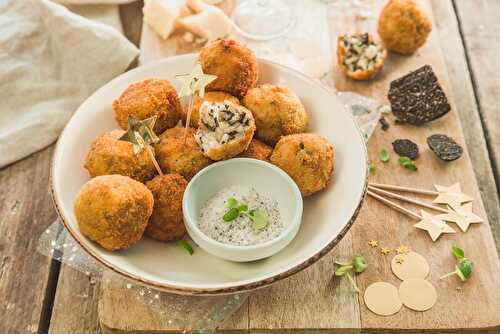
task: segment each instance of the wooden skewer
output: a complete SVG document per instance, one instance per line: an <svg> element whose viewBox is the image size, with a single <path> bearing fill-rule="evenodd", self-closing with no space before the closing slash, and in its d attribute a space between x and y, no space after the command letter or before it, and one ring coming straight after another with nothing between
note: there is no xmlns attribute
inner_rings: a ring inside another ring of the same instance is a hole
<svg viewBox="0 0 500 334"><path fill-rule="evenodd" d="M420 189L408 187L392 185L376 183L369 183L369 185L380 189L394 190L399 191L413 193L429 195L438 195L440 194L436 191Z"/></svg>
<svg viewBox="0 0 500 334"><path fill-rule="evenodd" d="M188 131L190 127L190 123L191 117L194 101L194 96L193 94L190 98L188 107L188 111L186 119L185 132L184 130L183 145L187 144L186 143L186 142Z"/></svg>
<svg viewBox="0 0 500 334"><path fill-rule="evenodd" d="M414 199L409 198L401 195L380 189L377 188L369 185L368 188L373 191L381 195L385 195L386 197L398 199L402 201L414 204L431 209L437 211L444 213L449 213L446 209L424 202Z"/></svg>
<svg viewBox="0 0 500 334"><path fill-rule="evenodd" d="M369 190L368 189L367 194L370 196L380 201L390 207L416 220L421 220L424 218L419 215L401 206L396 203L389 200Z"/></svg>

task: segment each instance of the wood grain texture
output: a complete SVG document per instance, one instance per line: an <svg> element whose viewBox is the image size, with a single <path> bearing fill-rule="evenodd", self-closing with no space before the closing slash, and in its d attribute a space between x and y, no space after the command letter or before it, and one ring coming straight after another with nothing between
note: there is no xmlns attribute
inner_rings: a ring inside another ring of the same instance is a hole
<svg viewBox="0 0 500 334"><path fill-rule="evenodd" d="M484 133L489 150L489 156L482 154L476 157L472 156L474 162L480 166L476 173L480 188L486 196L483 196L497 244L500 245L500 219L498 194L500 183L500 116L499 112L500 88L498 81L498 73L500 73L500 41L497 36L500 31L500 24L498 18L500 11L500 2L493 0L460 0L454 2L460 25L463 42L470 72L472 76L472 82L478 105L475 106L479 111L480 120L476 117L461 123L477 127L481 126ZM488 165L493 167L493 174L496 180L496 186L489 176L491 173L486 172ZM483 180L487 174L489 179Z"/></svg>
<svg viewBox="0 0 500 334"><path fill-rule="evenodd" d="M362 303L361 312L362 329L444 329L460 331L464 329L484 328L500 326L500 314L487 311L500 308L498 289L499 282L489 274L489 269L483 271L478 268L500 268L497 254L488 224L476 226L465 234L459 233L442 237L438 242L434 243L423 232L413 228L411 220L369 198L352 230L355 253L365 254L368 262L373 264L364 275L358 275L358 282L362 291L371 283L381 280L390 282L398 286L400 282L392 274L390 268L390 256L386 259L367 245L367 239L376 239L382 245L393 249L401 244L405 244L426 257L431 265L430 281L436 286L439 295L438 302L430 312L418 313L405 308L394 316L388 317L380 317L373 314ZM386 64L383 74L370 84L360 84L347 80L339 74L335 74L337 88L341 90L353 90L385 100L389 82L425 64L432 66L452 105L452 112L440 119L420 127L401 125L395 125L391 117L391 128L386 132L378 130L369 142L369 151L370 157L377 167L376 175L372 177L372 181L431 189L434 183L446 185L460 181L465 192L474 197L475 212L484 217L485 214L471 164L469 155L466 151L462 158L452 163L441 163L427 147L425 140L428 135L435 133L447 133L464 145L464 140L448 75L439 44L439 37L435 28L426 44L411 57L402 57L391 54ZM406 171L398 165L396 155L392 153L391 161L386 164L379 162L378 153L381 148L387 148L391 153L391 142L398 138L408 138L420 145L421 155L417 161L419 172ZM464 248L476 264L477 269L465 289L455 290L461 284L454 278L444 281L439 281L438 277L444 272L453 270L454 260L450 254L451 244L457 244ZM339 21L330 20L333 24L333 29L340 32L343 27ZM429 1L420 1L429 14L433 14ZM462 303L463 300L485 301L488 306L483 308L480 303ZM362 23L374 31L375 21ZM373 1L374 8L380 8L382 1Z"/></svg>
<svg viewBox="0 0 500 334"><path fill-rule="evenodd" d="M48 148L32 155L12 165L0 170L0 183L2 191L0 193L0 333L33 333L45 331L50 317L50 305L49 301L53 286L50 281L55 269L51 259L40 254L36 251L39 237L55 218L47 183L49 175L49 163L53 148Z"/></svg>
<svg viewBox="0 0 500 334"><path fill-rule="evenodd" d="M448 253L451 242L458 242L479 260L476 265L498 267L498 259L487 224L474 228L466 235L457 235L446 238L434 245L427 236L412 227L408 219L368 199L370 206L365 206L353 229L353 235L345 238L335 252L350 254L354 245L354 252L365 254L371 266L367 274L360 275L358 281L363 288L373 281L381 279L399 283L390 271L388 260L366 246L367 236L375 238L395 249L400 243L405 243L426 256L433 264L430 278L440 291L439 303L432 312L418 313L405 309L397 315L389 318L378 317L371 314L360 300L361 306L349 299L348 286L337 285L331 281L333 252L314 266L288 280L254 293L248 300L249 328L252 333L285 332L289 329L301 330L336 328L351 332L361 327L369 332L377 331L386 332L383 328L406 329L433 329L446 328L453 329L486 327L500 325L500 320L484 310L474 310L481 314L475 317L472 304L459 311L457 316L445 316L450 303L458 303L465 298L484 298L490 306L498 307L498 296L488 295L483 286L488 285L495 286L494 280L483 273L476 275L470 283L474 287L459 291L454 288L459 284L454 280L438 283L437 278L446 269L453 269L453 261ZM424 6L440 18L428 43L414 57L400 57L392 55L383 73L375 81L368 83L355 83L347 79L336 69L334 74L337 87L341 90L352 90L384 100L390 80L428 63L432 65L450 99L460 106L459 112L465 123L471 122L474 126L468 126L465 133L470 142L469 147L473 152L476 172L485 186L485 195L491 194L492 173L487 164L480 164L475 160L486 157L485 143L482 137L470 82L466 68L455 18L447 1L424 2ZM464 141L457 115L457 108L453 112L442 119L420 128L393 125L387 133L380 131L370 140L370 153L373 161L377 161L378 152L381 147L390 148L390 142L400 136L410 138L418 142L424 152L418 162L420 170L416 175L400 168L393 158L389 166L380 166L374 180L410 185L416 183L430 188L434 182L448 183L460 179L464 188L478 200L479 196L468 154L453 164L445 164L438 161L426 147L425 138L428 134L445 130L460 142ZM161 44L155 43L155 35L144 25L141 46L148 51L140 55L145 61L178 53L192 52L179 46L179 41L173 40ZM333 11L330 18L333 39L348 26L353 30L374 29L374 20L357 20L345 13ZM438 40L443 43L450 66L450 74L453 78L453 87L449 83L447 70ZM476 201L476 211L485 216L480 201ZM495 203L490 201L490 217L495 217ZM380 7L383 1L372 1L375 7ZM482 238L486 244L486 251L480 248ZM458 99L453 99L453 92L457 93ZM339 304L331 302L340 298ZM361 316L357 315L360 307Z"/></svg>
<svg viewBox="0 0 500 334"><path fill-rule="evenodd" d="M101 289L99 280L86 275L71 267L63 264L60 272L57 289L54 301L52 315L50 323L49 334L63 334L67 333L78 334L101 334L98 319L97 312L99 296Z"/></svg>

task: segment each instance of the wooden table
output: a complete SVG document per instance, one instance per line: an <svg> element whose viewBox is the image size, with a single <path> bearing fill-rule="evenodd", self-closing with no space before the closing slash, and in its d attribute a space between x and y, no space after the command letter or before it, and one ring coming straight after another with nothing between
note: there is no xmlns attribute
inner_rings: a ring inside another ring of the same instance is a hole
<svg viewBox="0 0 500 334"><path fill-rule="evenodd" d="M36 253L38 236L56 217L47 188L50 159L54 148L50 147L0 171L0 183L2 191L0 195L0 333L100 333L97 311L101 288L99 283L68 267ZM498 248L500 247L500 213L498 197L500 146L500 115L497 107L500 96L500 88L497 77L500 72L500 46L498 16L500 12L500 2L493 0L458 0L454 1L432 0L432 9L436 18L435 32L443 50L456 108L460 118L468 150L488 217ZM278 297L262 292L252 312L260 313L253 318L262 320L254 328L278 327L282 323L296 324L290 328L303 328L314 314L314 305L296 305L296 314L280 308L265 307ZM139 45L142 24L141 20L140 3L120 6L124 32L131 41ZM332 301L332 312L344 312L345 323L331 326L337 328L357 328L356 321L352 316L357 311L335 306ZM228 328L239 328L237 317ZM328 279L325 275L323 288L327 289ZM465 303L481 303L481 301L466 300ZM243 308L239 313L249 312L249 308ZM287 289L285 280L281 289ZM491 273L495 280L498 273ZM293 295L299 291L288 291Z"/></svg>

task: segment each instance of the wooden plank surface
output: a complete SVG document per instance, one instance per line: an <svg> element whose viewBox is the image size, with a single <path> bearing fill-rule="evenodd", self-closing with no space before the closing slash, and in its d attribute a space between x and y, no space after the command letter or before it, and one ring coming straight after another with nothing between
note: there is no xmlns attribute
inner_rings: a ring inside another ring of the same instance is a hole
<svg viewBox="0 0 500 334"><path fill-rule="evenodd" d="M367 273L357 277L362 290L379 279L391 282L398 286L399 282L391 273L389 260L380 260L381 256L368 247L367 239L372 238L393 249L400 244L405 244L426 257L431 265L431 271L428 280L436 286L439 295L438 302L431 311L419 314L405 308L394 316L384 318L374 315L362 304L362 327L368 329L390 328L395 329L469 329L500 326L500 314L494 310L500 309L500 294L498 290L499 282L486 271L478 269L465 288L457 292L456 287L461 286L457 279L441 281L437 278L453 266L454 260L450 255L451 245L457 244L464 248L475 262L477 268L500 268L498 257L489 226L485 224L471 228L469 232L443 236L438 242L434 243L425 235L411 226L413 221L369 198L352 230L355 253L367 254L368 263L378 263L369 269ZM464 191L475 198L475 212L485 218L485 214L468 154L451 164L440 162L425 145L425 138L432 133L447 133L460 142L464 141L453 94L435 28L427 43L410 58L392 55L386 65L385 74L368 87L355 84L338 76L336 82L337 87L343 90L351 90L365 92L368 88L370 95L384 100L390 81L425 64L431 64L452 104L452 112L438 120L421 127L393 125L388 132L379 131L371 139L369 145L370 159L376 161L377 171L374 181L432 189L433 184L450 184L460 181ZM414 173L401 168L394 157L391 162L384 166L378 160L378 152L384 147L390 149L392 141L398 138L408 138L419 144L422 152L417 162L420 171ZM429 1L421 1L429 13L433 12ZM463 300L477 300L479 303L462 303ZM491 289L484 289L490 284ZM496 291L492 297L492 289Z"/></svg>
<svg viewBox="0 0 500 334"><path fill-rule="evenodd" d="M55 215L47 192L48 168L51 152L49 148L0 171L0 183L2 191L0 199L0 333L17 333L44 332L48 324L57 274L57 266L50 266L50 260L35 252L39 234L51 223ZM467 66L474 72L477 95L481 97L481 113L487 110L494 118L498 87L494 82L499 48L494 28L498 30L498 10L494 5L495 0L486 1L460 0L455 2L460 15L462 31L467 35L464 51L458 31L457 22L449 1L433 0L432 4L435 16L440 18L435 24L441 46L446 51L444 55L450 76L456 104L462 121L466 141L491 225L500 223L498 212L498 199L481 126L477 107ZM88 278L63 266L60 273L66 278L58 284L57 298L51 323L51 333L96 333L98 326L95 313L98 297L98 284L92 285ZM142 18L140 10L142 2L138 2L120 7L125 35L134 41L139 41ZM499 130L498 122L487 122L490 128L488 132L489 148L498 148L498 136L491 136ZM287 320L284 307L278 311L273 323L283 327L286 321L300 321L300 312L294 315L297 319ZM266 330L252 330L253 334L269 330L271 324L261 323ZM270 300L278 301L280 297L269 292ZM469 64L465 61L464 52L469 55ZM227 324L226 328L234 328L234 324ZM295 291L285 290L290 295ZM85 299L76 297L88 295ZM484 101L494 101L490 105ZM335 287L337 281L330 283ZM328 261L328 256L321 261ZM299 309L300 304L293 307Z"/></svg>
<svg viewBox="0 0 500 334"><path fill-rule="evenodd" d="M42 333L46 331L50 317L50 303L45 303L51 299L54 288L53 282L57 275L58 262L52 262L50 258L37 253L38 238L56 217L53 209L47 185L49 174L49 163L52 153L52 148L48 148L37 153L10 166L0 170L0 183L1 187L0 198L0 333Z"/></svg>
<svg viewBox="0 0 500 334"><path fill-rule="evenodd" d="M496 189L493 182L487 182L489 187L488 192L491 201L488 206L497 208L496 212L490 213L490 221L498 222L492 226L498 245L500 243L500 219L498 195L500 187L500 115L499 111L500 91L499 79L500 69L500 40L497 36L500 32L500 22L498 18L500 11L500 1L494 0L454 0L454 4L460 24L463 43L466 49L467 60L475 90L479 113L481 122L474 121L476 126L482 125L482 129L485 135L489 150L489 156L477 157L492 166L493 171L496 182Z"/></svg>
<svg viewBox="0 0 500 334"><path fill-rule="evenodd" d="M442 274L443 266L452 268L449 251L450 243L460 241L466 249L474 249L479 266L498 268L498 259L487 223L463 236L447 238L437 244L433 244L420 232L415 231L408 220L380 205L371 201L364 208L352 231L354 237L343 240L343 246L335 250L345 255L355 253L365 253L375 269L359 277L359 283L364 287L378 278L398 283L391 273L386 261L366 247L367 234L393 244L397 241L408 244L429 258L433 262L431 280L440 289L440 304L433 311L419 314L406 309L389 319L375 316L368 311L362 302L349 298L349 293L331 282L333 253L311 268L284 282L252 294L249 299L249 330L260 333L282 329L302 329L308 332L312 329L341 328L349 329L364 328L423 328L465 328L486 327L500 324L500 319L470 305L456 312L457 316L443 316L448 304L458 303L462 298L478 296L494 307L500 307L497 296L488 295L481 285L495 286L495 282L483 273L475 276L473 286L460 297L454 288L457 282L438 282L437 277ZM336 86L341 90L352 90L384 100L390 80L400 76L427 63L433 66L449 97L453 100L448 74L442 55L439 39L455 47L455 55L460 56L459 39L455 18L448 2L433 1L433 8L429 2L423 1L428 11L438 13L440 21L429 42L412 58L391 56L383 75L371 83L352 83L336 70L335 75ZM393 158L391 166L380 167L375 179L380 181L412 184L416 183L431 187L434 181L449 183L460 178L465 189L477 199L476 204L477 212L485 216L468 154L458 162L448 165L439 162L428 149L417 162L421 170L415 175L398 167ZM431 133L445 130L463 143L463 139L456 109L452 114L430 125L420 128L393 125L388 133L378 132L370 142L371 159L376 162L380 147L390 148L390 142L400 136L412 138L421 144L421 149L425 149L425 137ZM161 44L145 25L143 29L142 56L145 61L163 56L186 52L175 39ZM373 32L374 20L355 21L334 11L331 15L333 38L347 26L356 29L368 26ZM455 79L465 81L468 85L458 87L459 99L456 105L474 107L474 99L466 71L454 74ZM480 128L468 127L466 132L472 140L475 157L484 157L486 153L483 136L471 135ZM481 165L478 172L491 182L491 170ZM451 70L462 69L464 64L453 59ZM469 317L475 311L480 313L473 321ZM464 120L477 120L477 113ZM338 304L331 302L334 297L343 301ZM455 39L451 40L445 34L451 34ZM394 238L389 241L386 231ZM486 250L478 250L485 243ZM381 0L373 4L380 7ZM452 23L451 29L445 22ZM342 303L341 309L334 308ZM106 306L106 298L101 302ZM128 307L135 308L131 302Z"/></svg>

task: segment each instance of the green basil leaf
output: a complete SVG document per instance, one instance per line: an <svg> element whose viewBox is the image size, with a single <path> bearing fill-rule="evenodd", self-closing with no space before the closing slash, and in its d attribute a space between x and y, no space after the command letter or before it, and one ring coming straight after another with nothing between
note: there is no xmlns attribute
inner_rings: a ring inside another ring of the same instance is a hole
<svg viewBox="0 0 500 334"><path fill-rule="evenodd" d="M353 269L353 267L352 265L348 265L346 266L342 266L336 269L335 273L335 276L343 276L351 270Z"/></svg>
<svg viewBox="0 0 500 334"><path fill-rule="evenodd" d="M183 240L178 240L176 243L176 245L182 248L184 248L191 256L194 252L194 251L192 247L187 241Z"/></svg>
<svg viewBox="0 0 500 334"><path fill-rule="evenodd" d="M452 246L452 254L453 254L455 258L459 260L464 258L465 256L464 251L458 247L454 246Z"/></svg>
<svg viewBox="0 0 500 334"><path fill-rule="evenodd" d="M238 201L236 199L231 197L227 201L227 207L229 208L233 208L239 205Z"/></svg>
<svg viewBox="0 0 500 334"><path fill-rule="evenodd" d="M239 212L244 212L248 211L248 206L246 204L242 204L237 207L237 208Z"/></svg>
<svg viewBox="0 0 500 334"><path fill-rule="evenodd" d="M390 157L389 158L389 154L387 150L386 149L382 149L379 154L379 157L382 162L386 163L388 162Z"/></svg>
<svg viewBox="0 0 500 334"><path fill-rule="evenodd" d="M224 214L223 219L225 222L229 222L235 219L239 216L239 210L236 208L232 208Z"/></svg>
<svg viewBox="0 0 500 334"><path fill-rule="evenodd" d="M374 173L375 175L376 170L376 166L372 164L370 164L369 167L369 173L373 175Z"/></svg>
<svg viewBox="0 0 500 334"><path fill-rule="evenodd" d="M352 265L356 273L360 273L364 272L367 268L368 266L364 258L364 257L357 255L358 256L354 256L352 260Z"/></svg>
<svg viewBox="0 0 500 334"><path fill-rule="evenodd" d="M252 221L252 228L254 231L258 231L263 229L267 226L268 222L268 218L266 214L262 211L258 209L254 209L256 210L251 210L249 216Z"/></svg>
<svg viewBox="0 0 500 334"><path fill-rule="evenodd" d="M472 262L465 258L461 260L460 260L459 264L456 266L457 274L460 278L463 281L467 281L465 280L469 279L472 273Z"/></svg>

